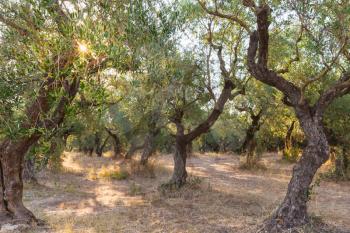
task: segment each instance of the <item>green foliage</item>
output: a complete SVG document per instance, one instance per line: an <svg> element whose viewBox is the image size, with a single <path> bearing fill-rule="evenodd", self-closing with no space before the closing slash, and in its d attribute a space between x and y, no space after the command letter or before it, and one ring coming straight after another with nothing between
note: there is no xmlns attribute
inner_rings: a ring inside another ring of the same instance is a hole
<svg viewBox="0 0 350 233"><path fill-rule="evenodd" d="M290 147L292 148L285 148L282 152L282 158L287 161L292 162L297 162L299 159L301 155L302 151L301 149L295 146Z"/></svg>

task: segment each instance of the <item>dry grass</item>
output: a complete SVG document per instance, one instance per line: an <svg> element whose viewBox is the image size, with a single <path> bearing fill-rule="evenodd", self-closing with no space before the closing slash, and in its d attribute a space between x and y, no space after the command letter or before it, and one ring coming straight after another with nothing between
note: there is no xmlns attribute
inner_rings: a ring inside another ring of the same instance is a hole
<svg viewBox="0 0 350 233"><path fill-rule="evenodd" d="M129 233L148 232L193 233L202 232L211 233L228 232L247 233L256 232L262 222L269 215L282 199L285 193L293 164L278 162L276 154L267 154L262 157L261 163L265 165L267 170L252 171L239 169L239 156L217 155L197 155L188 160L189 182L185 187L179 190L159 190L158 187L169 179L172 171L172 157L168 155L159 156L146 167L140 167L136 161L125 162L104 157L100 158L84 156L76 153L66 153L63 163L64 172L58 173L44 172L38 177L40 185L26 185L25 200L26 204L38 217L48 221L49 229L36 229L29 231L36 233L112 233L116 232ZM315 194L310 202L309 210L328 224L336 226L346 232L350 232L350 182L335 183L331 182L321 182L320 186L315 188ZM130 175L125 179L121 180L110 178L115 171L123 171ZM307 227L294 232L333 232L331 231L318 231Z"/></svg>

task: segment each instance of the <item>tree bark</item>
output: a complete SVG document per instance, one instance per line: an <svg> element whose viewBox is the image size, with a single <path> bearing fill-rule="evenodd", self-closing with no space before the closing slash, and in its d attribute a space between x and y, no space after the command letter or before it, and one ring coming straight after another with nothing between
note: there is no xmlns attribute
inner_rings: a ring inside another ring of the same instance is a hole
<svg viewBox="0 0 350 233"><path fill-rule="evenodd" d="M109 135L105 138L106 139L102 141L102 139L100 133L96 132L95 135L95 150L97 157L102 157L103 151L105 147L110 136Z"/></svg>
<svg viewBox="0 0 350 233"><path fill-rule="evenodd" d="M141 165L145 165L147 164L149 159L155 151L155 140L157 135L159 134L160 130L156 129L157 130L152 130L153 132L148 133L145 139L145 141L143 146L143 150L140 161Z"/></svg>
<svg viewBox="0 0 350 233"><path fill-rule="evenodd" d="M284 103L289 106L293 107L307 140L307 145L303 152L302 157L294 167L292 178L289 184L287 193L284 200L272 217L265 226L266 232L279 232L283 229L296 227L308 223L309 219L307 212L307 203L310 192L310 185L317 170L329 157L329 147L322 121L323 115L325 110L333 100L350 92L350 73L344 73L335 84L323 92L313 106L304 97L305 86L300 88L291 82L282 77L275 71L268 69L267 65L269 36L268 29L270 22L270 17L271 9L266 3L262 3L260 7L256 7L257 27L257 31L251 32L247 58L248 69L254 78L266 84L274 87L284 94Z"/></svg>
<svg viewBox="0 0 350 233"><path fill-rule="evenodd" d="M112 138L113 144L114 157L115 159L119 158L120 155L122 151L121 142L118 135L116 134L118 133L113 133L110 129L106 128L106 130L111 138Z"/></svg>
<svg viewBox="0 0 350 233"><path fill-rule="evenodd" d="M11 219L12 222L17 222L30 224L38 221L35 217L32 212L27 209L24 205L22 200L23 194L23 181L22 177L23 167L23 162L24 156L32 144L36 142L40 136L39 135L35 135L29 138L25 138L15 141L6 140L2 143L1 148L1 165L2 177L1 212L0 216L5 217L5 221Z"/></svg>
<svg viewBox="0 0 350 233"><path fill-rule="evenodd" d="M172 176L170 180L167 184L164 185L168 186L174 186L178 188L182 187L186 182L187 176L186 166L187 154L187 147L190 140L188 140L184 132L184 126L182 122L184 114L185 113L181 110L176 110L175 113L171 119L171 121L175 124L176 128L175 143L175 150L173 155L174 163L174 168Z"/></svg>
<svg viewBox="0 0 350 233"><path fill-rule="evenodd" d="M27 182L36 183L37 183L37 180L35 176L36 171L35 170L35 159L33 158L28 158L28 157L24 159L23 177L23 180Z"/></svg>
<svg viewBox="0 0 350 233"><path fill-rule="evenodd" d="M329 147L322 123L317 119L308 116L306 112L297 114L308 141L306 148L304 150L301 158L294 168L292 178L289 184L287 193L283 202L273 216L272 220L268 225L268 229L273 230L278 230L286 228L290 228L308 223L309 219L307 212L307 201L309 200L310 190L310 186L317 171L321 166L329 157Z"/></svg>
<svg viewBox="0 0 350 233"><path fill-rule="evenodd" d="M183 137L179 136L177 137L176 138L175 148L174 159L174 170L173 174L169 183L173 185L178 188L183 186L186 182L187 176L186 166L187 152L187 144Z"/></svg>
<svg viewBox="0 0 350 233"><path fill-rule="evenodd" d="M137 150L143 149L144 148L144 144L138 145L137 144L137 140L135 139L136 140L132 140L130 147L127 152L125 156L125 159L131 159L133 157Z"/></svg>
<svg viewBox="0 0 350 233"><path fill-rule="evenodd" d="M237 87L232 80L231 73L233 72L227 70L225 66L225 62L222 55L222 46L210 45L217 49L217 53L220 64L221 73L224 79L224 85L219 97L215 102L214 107L208 117L196 127L185 135L184 131L184 127L182 123L182 120L184 113L183 109L176 109L174 115L171 120L175 124L177 129L176 138L174 158L174 168L173 175L169 183L179 187L183 186L185 184L187 176L186 166L187 152L188 145L194 140L201 135L208 132L209 130L215 123L223 111L226 103L229 99L231 100L240 94L243 94L244 89L237 92L233 94L232 91Z"/></svg>
<svg viewBox="0 0 350 233"><path fill-rule="evenodd" d="M288 129L287 134L286 132L285 143L285 149L287 149L287 150L292 148L293 145L291 144L293 143L292 140L292 134L294 129L295 123L295 122L294 120Z"/></svg>
<svg viewBox="0 0 350 233"><path fill-rule="evenodd" d="M22 201L23 193L23 181L22 177L23 173L23 164L24 158L30 147L38 141L43 134L39 131L33 133L17 139L6 138L0 145L0 158L2 170L2 187L3 191L2 196L5 207L0 215L5 216L9 215L12 220L16 222L31 223L38 223L38 221L32 213L24 206ZM38 95L32 104L26 107L26 120L21 123L22 129L27 129L44 127L47 129L53 129L62 123L65 115L65 108L74 98L78 90L80 80L76 77L74 77L72 82L70 83L62 77L63 80L52 78L48 78L39 89ZM63 86L66 92L59 100L58 104L55 106L49 105L49 96L52 91ZM41 120L41 116L47 114L51 109L54 112L47 118ZM63 68L66 64L62 60Z"/></svg>
<svg viewBox="0 0 350 233"><path fill-rule="evenodd" d="M260 125L260 120L262 116L262 111L259 111L259 113L255 115L253 111L250 108L249 113L250 111L251 124L248 129L243 143L240 149L240 151L242 154L246 154L246 153L250 154L254 153L252 151L248 151L246 150L251 150L256 147L252 146L254 140L255 134L259 131L261 124Z"/></svg>

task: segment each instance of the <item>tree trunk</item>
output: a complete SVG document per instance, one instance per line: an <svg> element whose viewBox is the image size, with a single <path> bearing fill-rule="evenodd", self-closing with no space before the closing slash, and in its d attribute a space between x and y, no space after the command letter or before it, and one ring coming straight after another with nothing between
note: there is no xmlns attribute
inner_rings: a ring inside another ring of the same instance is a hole
<svg viewBox="0 0 350 233"><path fill-rule="evenodd" d="M272 219L267 225L268 232L277 232L283 229L304 225L310 220L307 212L307 202L310 197L310 186L317 171L321 166L329 157L329 149L328 142L321 123L319 119L314 119L310 117L306 117L304 114L298 116L308 142L301 158L295 166L293 170L292 178L289 184L287 193L283 202L273 216Z"/></svg>
<svg viewBox="0 0 350 233"><path fill-rule="evenodd" d="M0 159L0 172L1 178L0 176L1 181L0 186L1 190L0 188L0 192L0 228L3 223L7 223L12 220L12 217L10 213L7 208L7 203L4 197L5 193L5 189L4 178L2 168L2 163Z"/></svg>
<svg viewBox="0 0 350 233"><path fill-rule="evenodd" d="M334 172L337 177L343 178L347 178L348 176L348 171L349 163L348 156L346 148L343 144L341 152L337 154L335 154L334 162L335 170Z"/></svg>
<svg viewBox="0 0 350 233"><path fill-rule="evenodd" d="M37 180L35 176L35 159L33 158L28 158L28 157L24 159L23 177L23 180L27 182L36 183L37 183Z"/></svg>
<svg viewBox="0 0 350 233"><path fill-rule="evenodd" d="M178 188L182 187L186 182L187 176L186 166L187 152L187 147L189 143L192 141L187 139L187 135L184 134L184 126L182 123L184 112L181 110L176 111L176 112L171 120L176 126L175 145L175 149L173 157L174 159L174 167L173 174L170 180L166 185L169 186L174 186Z"/></svg>
<svg viewBox="0 0 350 233"><path fill-rule="evenodd" d="M256 132L258 132L260 128L260 120L262 115L262 111L261 111L256 115L254 114L252 110L250 110L250 117L252 121L246 133L246 135L243 143L240 149L241 154L245 154L249 151L246 150L253 148L250 146L253 143Z"/></svg>
<svg viewBox="0 0 350 233"><path fill-rule="evenodd" d="M247 145L246 154L246 164L248 168L252 167L256 164L255 151L257 145L256 141L253 136L253 138L249 141L249 144Z"/></svg>
<svg viewBox="0 0 350 233"><path fill-rule="evenodd" d="M288 129L287 134L286 132L285 143L285 148L283 149L287 150L291 149L293 145L291 144L293 144L292 141L292 134L294 129L295 123L295 122L294 120Z"/></svg>
<svg viewBox="0 0 350 233"><path fill-rule="evenodd" d="M107 136L103 142L103 143L98 145L97 147L96 145L96 153L98 157L102 157L103 151L105 147L110 136Z"/></svg>
<svg viewBox="0 0 350 233"><path fill-rule="evenodd" d="M151 132L148 133L145 139L145 142L143 146L143 149L141 157L141 165L146 165L149 159L155 151L155 143L157 135L160 133L160 129L156 129L151 129Z"/></svg>
<svg viewBox="0 0 350 233"><path fill-rule="evenodd" d="M192 156L193 150L193 141L192 141L188 143L187 148L187 156L190 157Z"/></svg>
<svg viewBox="0 0 350 233"><path fill-rule="evenodd" d="M112 139L113 141L114 158L117 159L120 155L122 151L121 144L119 137L116 133L114 133L109 129L106 128L106 130Z"/></svg>
<svg viewBox="0 0 350 233"><path fill-rule="evenodd" d="M305 88L312 83L312 79L310 82L305 82L301 88L283 77L278 72L268 69L269 35L269 26L271 22L271 7L265 2L256 8L256 19L257 29L250 34L250 38L247 59L248 70L254 78L268 85L276 88L284 94L283 102L288 106L293 107L307 139L307 145L303 152L303 155L294 168L292 178L289 184L287 193L284 200L265 227L266 232L279 232L283 229L293 228L308 223L309 219L307 212L307 202L309 197L312 180L318 169L329 157L329 146L323 126L322 119L324 113L327 107L336 99L350 92L350 73L346 72L340 77L337 82L328 88L324 89L317 101L313 104L309 103L305 95Z"/></svg>
<svg viewBox="0 0 350 233"><path fill-rule="evenodd" d="M178 188L183 186L186 182L187 174L186 168L187 150L187 145L188 145L182 136L178 136L176 139L175 147L174 160L174 169L172 177L169 183L169 184L173 185Z"/></svg>
<svg viewBox="0 0 350 233"><path fill-rule="evenodd" d="M125 159L131 159L136 152L136 151L141 149L144 148L144 144L138 145L137 144L137 140L132 140L130 147L125 156Z"/></svg>
<svg viewBox="0 0 350 233"><path fill-rule="evenodd" d="M105 147L110 136L108 135L103 142L101 136L97 131L95 134L95 150L97 157L102 157L103 151Z"/></svg>
<svg viewBox="0 0 350 233"><path fill-rule="evenodd" d="M28 210L24 205L22 201L23 193L23 182L22 178L23 166L23 162L25 155L32 144L40 137L36 135L26 139L22 139L14 142L9 140L5 140L1 146L1 181L2 191L0 196L1 198L1 204L0 208L1 212L0 217L0 222L8 221L12 219L11 223L12 222L17 223L17 222L30 224L33 223L37 223L37 220L31 211Z"/></svg>

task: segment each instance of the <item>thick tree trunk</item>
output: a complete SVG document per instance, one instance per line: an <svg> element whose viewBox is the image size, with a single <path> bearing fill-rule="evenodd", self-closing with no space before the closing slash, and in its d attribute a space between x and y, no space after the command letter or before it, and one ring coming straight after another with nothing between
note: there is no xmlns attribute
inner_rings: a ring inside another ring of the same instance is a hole
<svg viewBox="0 0 350 233"><path fill-rule="evenodd" d="M7 140L2 143L1 148L1 181L2 191L0 196L1 198L0 215L1 217L0 222L8 221L8 220L12 219L12 222L28 223L28 224L37 222L37 220L33 214L24 205L22 201L23 193L23 182L22 178L23 166L23 162L25 155L32 144L35 143L39 136L32 136L31 138L27 139L20 140L15 142Z"/></svg>
<svg viewBox="0 0 350 233"><path fill-rule="evenodd" d="M119 158L120 155L122 151L121 143L119 137L116 133L114 133L109 129L106 128L106 130L111 138L112 138L113 142L114 157L115 159Z"/></svg>
<svg viewBox="0 0 350 233"><path fill-rule="evenodd" d="M154 141L155 139L153 135L149 134L148 133L145 139L143 150L140 161L141 165L146 165L148 162L149 157L151 156L154 150Z"/></svg>
<svg viewBox="0 0 350 233"><path fill-rule="evenodd" d="M156 138L159 133L160 133L160 129L154 128L147 134L143 147L143 151L141 157L141 161L139 162L143 165L146 165L148 162L148 160L152 155L155 151L156 147L155 142L156 144Z"/></svg>
<svg viewBox="0 0 350 233"><path fill-rule="evenodd" d="M254 164L256 164L255 151L257 145L256 141L253 137L249 142L247 146L246 153L246 164L249 168L254 166Z"/></svg>
<svg viewBox="0 0 350 233"><path fill-rule="evenodd" d="M127 152L125 156L125 159L131 159L133 157L137 150L139 150L143 148L144 148L144 144L138 145L137 144L137 140L132 140L130 147Z"/></svg>
<svg viewBox="0 0 350 233"><path fill-rule="evenodd" d="M309 222L309 217L307 211L307 201L309 200L310 190L310 186L317 171L321 166L329 157L329 148L328 143L321 121L318 119L309 118L299 114L299 119L308 141L307 147L304 149L302 157L294 167L292 178L289 184L287 193L283 202L273 216L271 221L267 225L268 232L278 232L282 229L290 228L303 225Z"/></svg>
<svg viewBox="0 0 350 233"><path fill-rule="evenodd" d="M322 119L324 112L332 101L350 92L350 86L349 84L350 76L349 72L344 73L335 84L323 91L318 99L314 104L310 104L305 96L306 87L315 80L307 82L300 88L276 72L268 68L269 36L269 26L271 22L271 9L265 2L256 8L256 16L257 30L251 33L247 57L248 70L254 78L268 85L276 88L284 94L283 100L285 104L294 108L300 124L304 132L307 139L307 145L303 152L303 155L294 168L292 178L289 184L287 193L284 200L265 227L268 232L279 232L283 229L296 227L308 223L309 217L307 213L307 202L309 197L312 180L318 169L329 157L329 147L323 126ZM250 6L253 4L246 4Z"/></svg>
<svg viewBox="0 0 350 233"><path fill-rule="evenodd" d="M97 157L102 157L103 151L105 147L110 136L107 136L103 142L102 141L100 134L96 133L95 136L95 150Z"/></svg>
<svg viewBox="0 0 350 233"><path fill-rule="evenodd" d="M253 147L249 146L253 143L256 132L258 132L260 128L260 120L262 115L262 111L260 111L256 116L250 109L250 116L252 121L246 133L246 136L240 149L240 153L245 154L249 152L246 150L253 148Z"/></svg>
<svg viewBox="0 0 350 233"><path fill-rule="evenodd" d="M175 137L175 149L173 157L174 159L174 167L173 174L170 180L166 185L170 186L174 186L178 188L182 187L186 182L187 176L186 166L187 152L187 147L189 143L192 141L187 139L187 135L184 134L184 125L182 124L182 120L184 113L184 112L180 110L175 112L175 114L171 120L176 126L177 131Z"/></svg>
<svg viewBox="0 0 350 233"><path fill-rule="evenodd" d="M37 183L37 180L35 176L35 159L33 158L28 158L28 157L24 159L23 177L23 180L27 182L36 183Z"/></svg>
<svg viewBox="0 0 350 233"><path fill-rule="evenodd" d="M174 159L174 171L171 179L169 183L169 184L174 185L178 188L182 186L186 183L187 175L186 167L187 151L187 144L183 137L182 138L181 136L176 138L175 148Z"/></svg>
<svg viewBox="0 0 350 233"><path fill-rule="evenodd" d="M5 188L4 179L2 168L2 163L0 159L0 176L1 174L0 180L1 178L0 187L0 228L3 223L8 223L12 218L11 214L10 213L7 208L7 203L4 197Z"/></svg>

